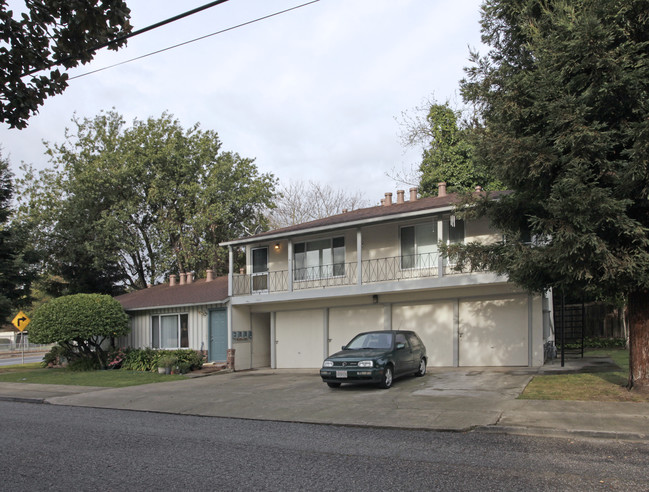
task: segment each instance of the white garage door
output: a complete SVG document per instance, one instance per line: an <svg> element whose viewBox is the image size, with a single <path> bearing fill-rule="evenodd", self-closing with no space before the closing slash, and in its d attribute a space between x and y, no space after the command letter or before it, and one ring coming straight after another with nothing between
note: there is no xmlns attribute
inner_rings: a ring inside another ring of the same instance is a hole
<svg viewBox="0 0 649 492"><path fill-rule="evenodd" d="M381 306L367 306L369 307L345 308L332 308L329 312L329 355L340 350L342 346L347 344L356 334L368 331L384 329L384 308Z"/></svg>
<svg viewBox="0 0 649 492"><path fill-rule="evenodd" d="M322 310L305 310L290 312L278 312L276 316L276 358L277 368L320 368L323 360L324 330L323 322L324 318Z"/></svg>
<svg viewBox="0 0 649 492"><path fill-rule="evenodd" d="M427 349L428 361L428 366L453 366L453 302L440 302L427 304L409 305L393 305L393 328L397 330L411 330L416 332L422 340Z"/></svg>
<svg viewBox="0 0 649 492"><path fill-rule="evenodd" d="M528 302L527 297L517 297L510 299L471 301L461 301L459 308L459 366L528 366Z"/></svg>

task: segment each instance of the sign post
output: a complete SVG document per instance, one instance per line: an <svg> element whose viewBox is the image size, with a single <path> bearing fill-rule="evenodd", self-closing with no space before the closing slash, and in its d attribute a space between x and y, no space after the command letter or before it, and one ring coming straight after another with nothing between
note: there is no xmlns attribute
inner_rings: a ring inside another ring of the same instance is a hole
<svg viewBox="0 0 649 492"><path fill-rule="evenodd" d="M30 322L30 320L21 310L15 317L11 323L21 332L22 352L22 363L24 366L25 337L24 331Z"/></svg>

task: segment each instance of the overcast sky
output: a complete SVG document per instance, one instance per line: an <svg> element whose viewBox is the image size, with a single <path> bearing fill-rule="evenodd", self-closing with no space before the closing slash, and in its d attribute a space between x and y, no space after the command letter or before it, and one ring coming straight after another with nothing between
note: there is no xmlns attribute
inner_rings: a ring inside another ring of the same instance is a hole
<svg viewBox="0 0 649 492"><path fill-rule="evenodd" d="M386 191L396 192L397 185L385 173L418 164L421 151L401 146L399 116L432 96L441 103L449 99L460 105L458 83L468 62L469 48L480 48L480 0L321 0L311 5L159 54L70 81L64 94L49 98L25 130L8 129L6 124L0 127L0 144L16 175L21 160L41 168L49 166L42 141L61 142L74 114L91 118L103 110L114 108L130 123L135 119L158 118L165 110L177 117L186 128L196 123L219 134L224 148L255 159L261 172L273 172L283 183L292 180L312 180L354 193L360 191L369 202L376 205ZM225 3L129 40L127 47L117 52L102 50L91 63L69 72L72 77L299 5L309 0L230 0ZM209 0L127 0L135 30L204 4ZM17 0L9 4L25 5Z"/></svg>

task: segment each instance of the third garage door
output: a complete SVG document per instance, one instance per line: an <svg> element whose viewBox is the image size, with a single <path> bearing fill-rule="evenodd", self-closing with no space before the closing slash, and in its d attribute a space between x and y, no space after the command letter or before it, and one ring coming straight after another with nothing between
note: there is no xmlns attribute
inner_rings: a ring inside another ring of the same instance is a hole
<svg viewBox="0 0 649 492"><path fill-rule="evenodd" d="M473 301L461 301L459 305L459 366L528 366L528 299L526 295L514 298Z"/></svg>

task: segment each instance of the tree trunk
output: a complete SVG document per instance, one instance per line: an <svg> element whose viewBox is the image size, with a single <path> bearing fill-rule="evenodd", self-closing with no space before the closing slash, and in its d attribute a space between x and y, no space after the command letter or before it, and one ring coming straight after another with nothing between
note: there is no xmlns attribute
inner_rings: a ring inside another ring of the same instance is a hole
<svg viewBox="0 0 649 492"><path fill-rule="evenodd" d="M649 391L649 291L632 292L629 296L629 341L630 351L629 374L629 388L641 391Z"/></svg>

